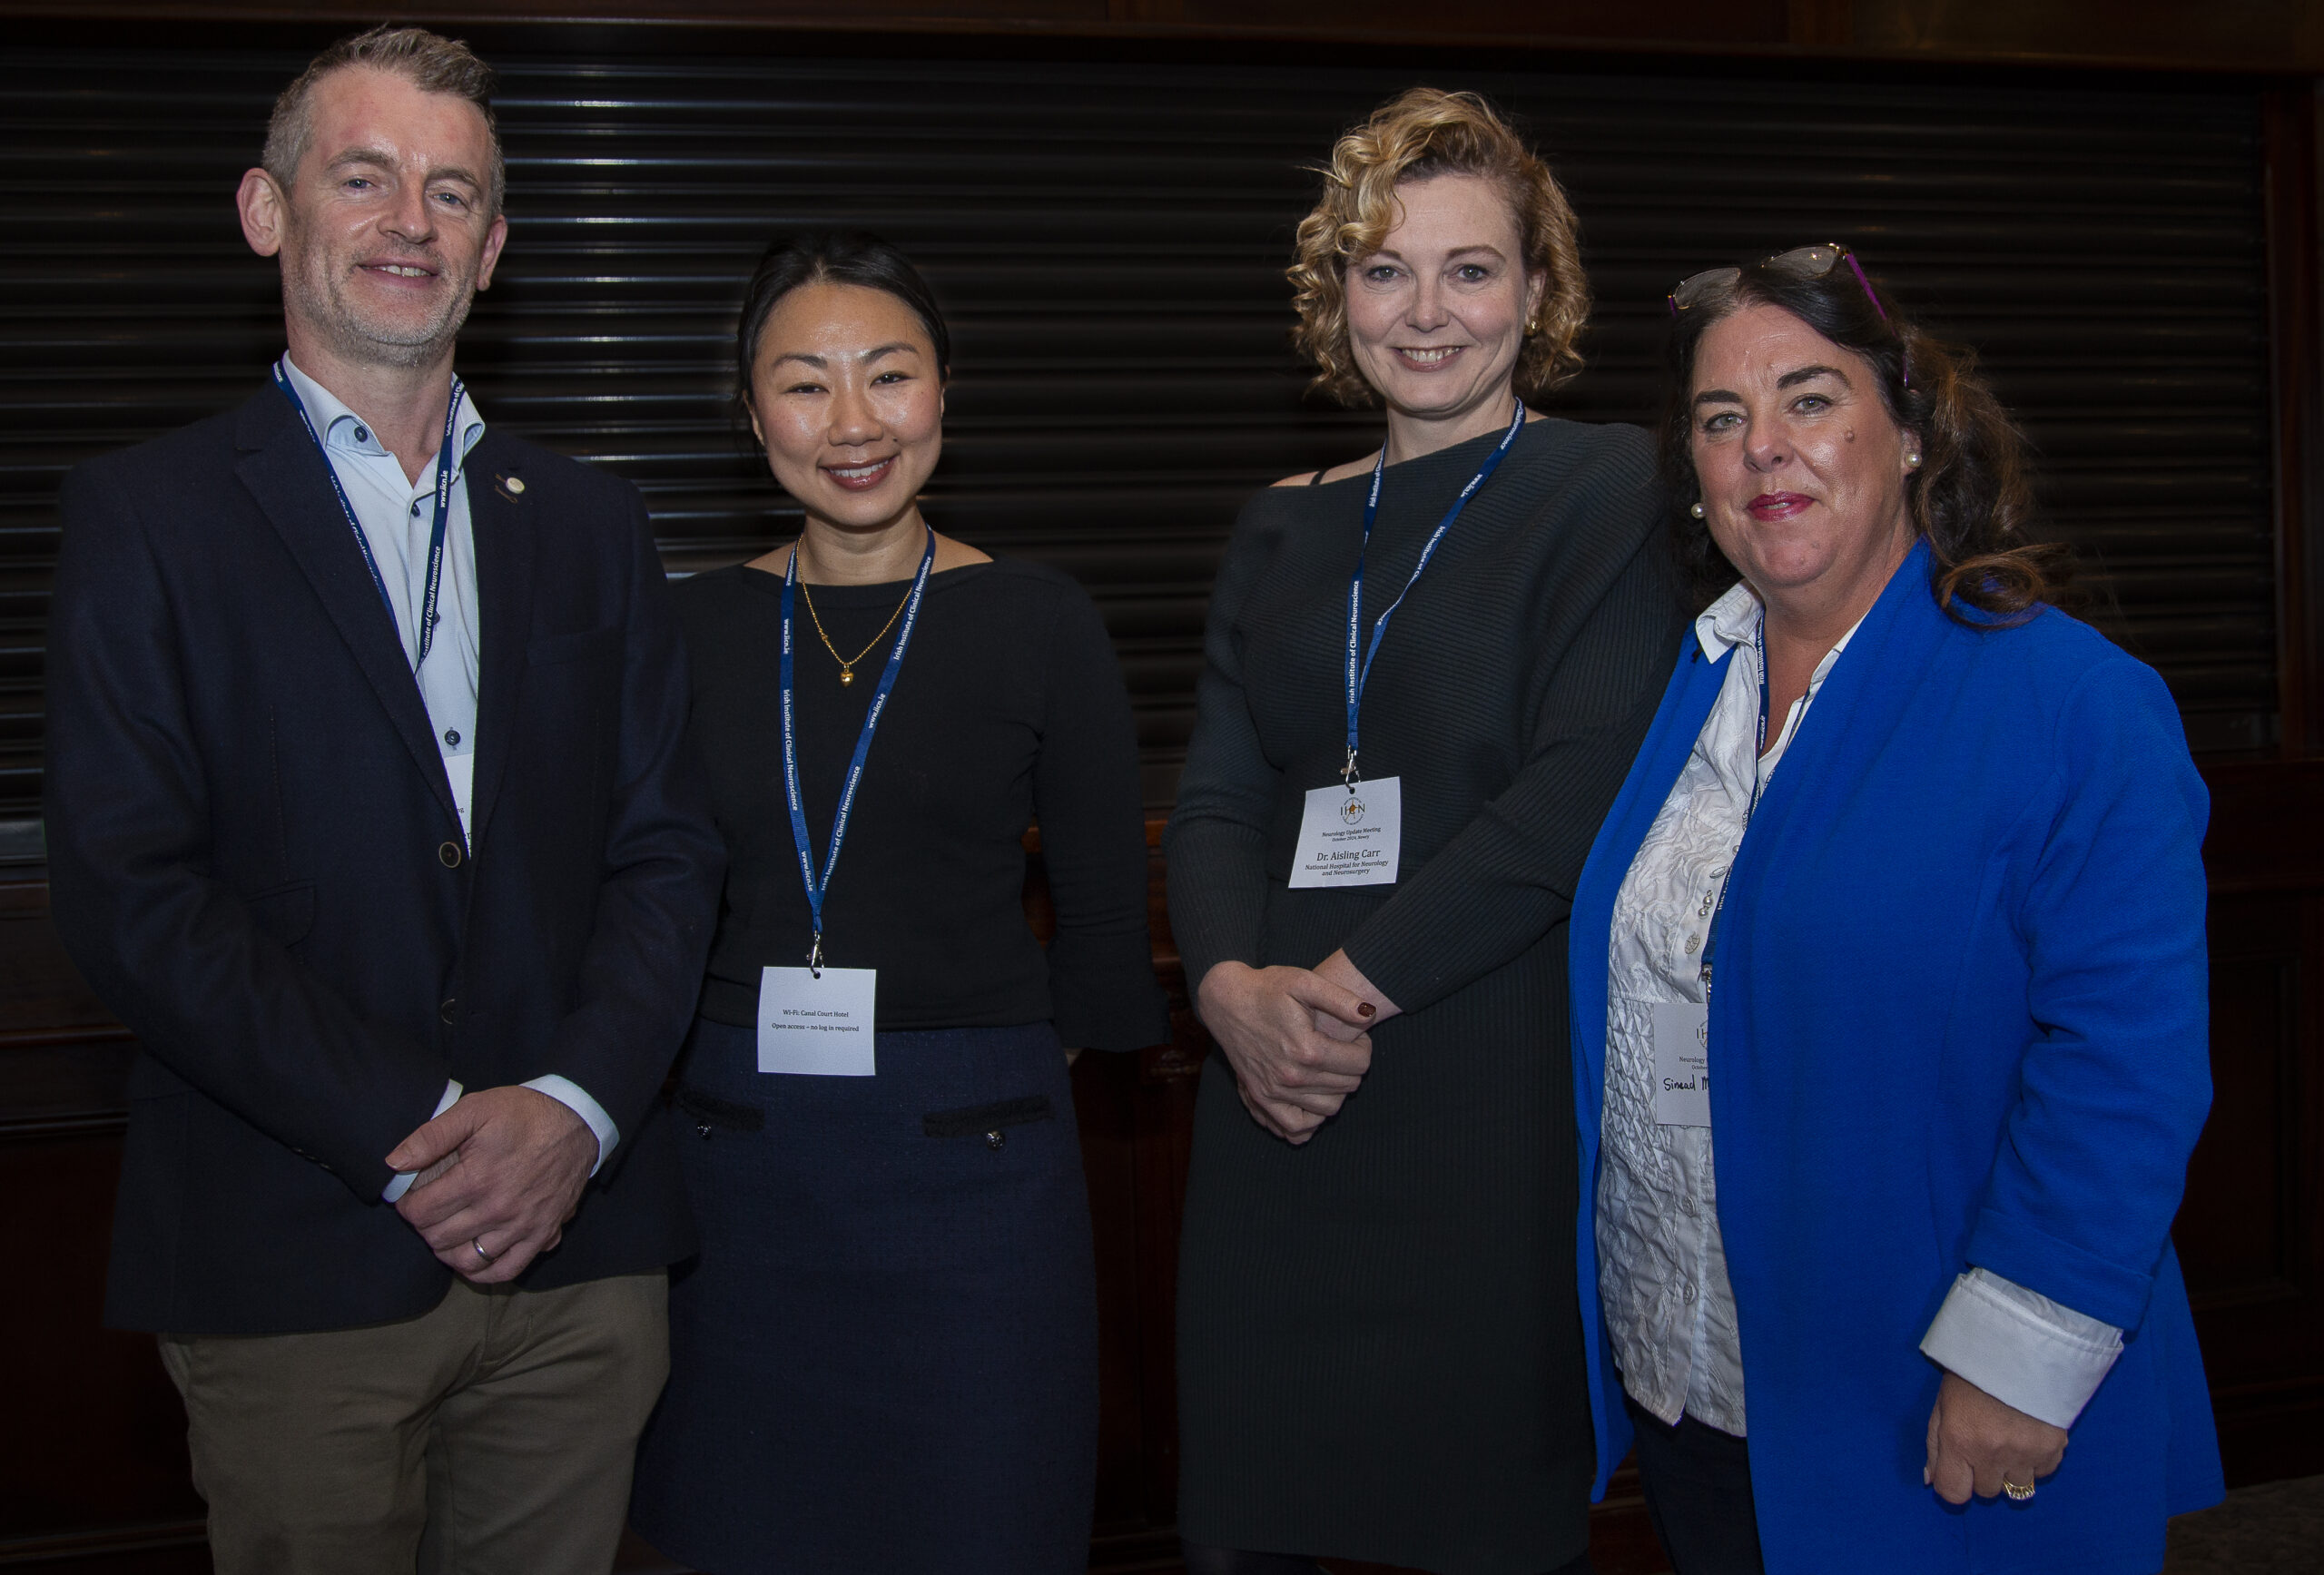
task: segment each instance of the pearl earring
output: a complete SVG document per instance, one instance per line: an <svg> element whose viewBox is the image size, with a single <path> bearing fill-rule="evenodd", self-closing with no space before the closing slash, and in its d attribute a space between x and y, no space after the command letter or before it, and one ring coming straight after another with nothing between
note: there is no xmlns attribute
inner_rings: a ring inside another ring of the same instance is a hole
<svg viewBox="0 0 2324 1575"><path fill-rule="evenodd" d="M1909 468L1918 468L1922 462L1922 456L1917 452L1908 453L1905 459Z"/></svg>
<svg viewBox="0 0 2324 1575"><path fill-rule="evenodd" d="M1701 502L1698 501L1690 506L1689 513L1698 519L1705 517L1705 508Z"/></svg>

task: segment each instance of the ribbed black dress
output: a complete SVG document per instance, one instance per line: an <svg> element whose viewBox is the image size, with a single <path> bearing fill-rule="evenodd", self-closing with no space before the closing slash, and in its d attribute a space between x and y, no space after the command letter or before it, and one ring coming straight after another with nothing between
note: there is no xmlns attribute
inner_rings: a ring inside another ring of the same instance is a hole
<svg viewBox="0 0 2324 1575"><path fill-rule="evenodd" d="M1364 1087L1303 1147L1271 1137L1242 1108L1223 1055L1205 1066L1186 1209L1178 1324L1184 1535L1214 1546L1364 1559L1457 1575L1536 1575L1581 1552L1593 1457L1575 1292L1577 1182L1563 930L1574 881L1649 722L1684 622L1659 536L1649 440L1635 428L1534 421L1463 513L1393 621L1364 695L1361 757L1366 777L1401 776L1403 825L1398 884L1333 891L1286 887L1305 791L1335 783L1344 754L1345 605L1369 477L1261 492L1243 511L1212 596L1196 726L1166 844L1172 924L1191 984L1220 960L1313 966L1339 948L1405 1015L1380 1027ZM1499 432L1390 468L1366 566L1364 627L1403 588L1428 534L1496 441Z"/></svg>

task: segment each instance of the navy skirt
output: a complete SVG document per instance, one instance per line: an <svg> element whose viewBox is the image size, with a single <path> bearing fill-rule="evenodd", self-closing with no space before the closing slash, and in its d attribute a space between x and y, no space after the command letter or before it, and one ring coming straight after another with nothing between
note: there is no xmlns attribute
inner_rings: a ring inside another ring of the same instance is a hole
<svg viewBox="0 0 2324 1575"><path fill-rule="evenodd" d="M675 1272L670 1300L672 1375L640 1445L631 1519L658 1550L710 1575L1061 1574L1088 1568L1098 1406L1094 1271L1087 1198L1066 1064L1051 1025L877 1034L872 1078L759 1074L753 1029L698 1019L682 1064L678 1106L686 1180L703 1245L699 1257Z"/></svg>

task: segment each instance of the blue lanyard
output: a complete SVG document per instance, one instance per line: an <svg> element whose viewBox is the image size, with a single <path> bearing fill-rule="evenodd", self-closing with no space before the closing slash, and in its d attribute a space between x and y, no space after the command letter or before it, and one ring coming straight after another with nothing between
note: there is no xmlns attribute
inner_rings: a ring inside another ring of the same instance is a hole
<svg viewBox="0 0 2324 1575"><path fill-rule="evenodd" d="M1754 781L1743 827L1746 835L1763 790L1763 776L1758 765L1766 750L1770 714L1768 674L1764 642L1764 611L1754 631L1753 643L1758 671L1758 709L1753 760ZM1731 886L1740 849L1740 839L1731 858L1707 930L1699 970L1708 1000L1712 980L1712 960L1728 893Z"/></svg>
<svg viewBox="0 0 2324 1575"><path fill-rule="evenodd" d="M1465 505L1500 465L1525 422L1526 408L1520 399L1504 437L1463 488L1429 537L1408 580L1393 603L1375 619L1368 648L1363 648L1360 666L1361 614L1365 557L1377 513L1386 463L1385 444L1375 465L1364 509L1362 543L1349 591L1344 676L1346 695L1346 759L1341 773L1352 794L1360 780L1356 768L1359 742L1359 716L1362 695L1391 617L1415 584Z"/></svg>
<svg viewBox="0 0 2324 1575"><path fill-rule="evenodd" d="M457 375L452 380L443 438L438 458L435 507L427 566L427 579L420 615L415 671L429 654L437 620L452 486L456 471L455 428L465 389ZM331 487L352 531L365 564L393 623L398 614L374 552L319 433L280 360L272 369L275 383L298 413L301 425L323 458Z"/></svg>
<svg viewBox="0 0 2324 1575"><path fill-rule="evenodd" d="M897 636L861 729L834 819L830 846L820 880L816 875L799 783L794 705L793 631L799 548L795 543L785 573L783 591L780 675L785 790L793 837L811 912L813 940L807 963L818 979L823 965L821 945L823 901L840 853L854 797L872 740L896 678L915 624L935 552L935 535L931 527L919 569L906 602Z"/></svg>

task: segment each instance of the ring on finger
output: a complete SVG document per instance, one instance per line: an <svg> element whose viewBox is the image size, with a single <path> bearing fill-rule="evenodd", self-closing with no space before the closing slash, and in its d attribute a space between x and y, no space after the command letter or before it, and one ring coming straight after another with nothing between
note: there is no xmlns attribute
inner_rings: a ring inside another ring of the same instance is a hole
<svg viewBox="0 0 2324 1575"><path fill-rule="evenodd" d="M472 1238L471 1245L472 1249L484 1264L490 1265L495 1261L495 1255L487 1253L482 1248L479 1238Z"/></svg>
<svg viewBox="0 0 2324 1575"><path fill-rule="evenodd" d="M2033 1483L2021 1484L2012 1481L2005 1473L2001 1480L2002 1491L2013 1501L2023 1502L2034 1498L2036 1488Z"/></svg>

